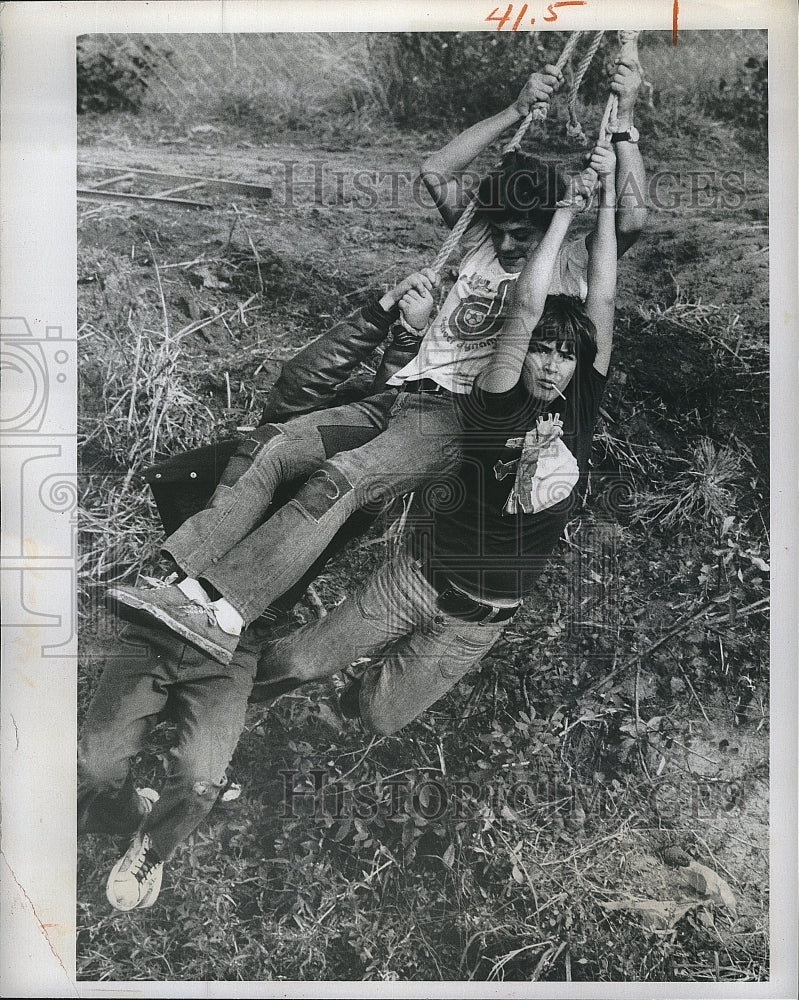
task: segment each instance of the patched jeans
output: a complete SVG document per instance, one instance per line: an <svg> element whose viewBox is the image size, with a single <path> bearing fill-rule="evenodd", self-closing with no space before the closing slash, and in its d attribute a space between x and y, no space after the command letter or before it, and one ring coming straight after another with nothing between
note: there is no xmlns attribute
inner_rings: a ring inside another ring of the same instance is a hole
<svg viewBox="0 0 799 1000"><path fill-rule="evenodd" d="M165 715L177 722L178 742L169 755L168 768L160 798L143 824L161 858L165 860L209 812L225 784L227 768L241 734L257 663L256 652L243 643L229 666L222 666L162 628L127 625L118 655L108 659L88 712L78 747L78 830L84 832L131 834L142 820L130 771L131 758L141 750L149 732Z"/></svg>
<svg viewBox="0 0 799 1000"><path fill-rule="evenodd" d="M257 683L295 679L299 683L331 675L363 657L373 658L362 679L359 711L367 729L386 736L400 729L448 692L494 645L506 622L480 624L452 617L438 608L436 591L421 572L421 563L409 554L403 554L380 567L357 593L330 611L327 616L267 645L259 661Z"/></svg>
<svg viewBox="0 0 799 1000"><path fill-rule="evenodd" d="M235 607L248 625L301 578L356 509L420 489L437 477L457 469L459 429L455 406L449 395L392 391L358 403L259 428L260 438L253 437L231 461L209 507L190 518L161 546L189 576L208 581ZM278 483L314 472L291 501L263 520ZM365 443L341 450L325 460L324 435L337 446L345 439L341 428L347 426L352 440L360 434Z"/></svg>

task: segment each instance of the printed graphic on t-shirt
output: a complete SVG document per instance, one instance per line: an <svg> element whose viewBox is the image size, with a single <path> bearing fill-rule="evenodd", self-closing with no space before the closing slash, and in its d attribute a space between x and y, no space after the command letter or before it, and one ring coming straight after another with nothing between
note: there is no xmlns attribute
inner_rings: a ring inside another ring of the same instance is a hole
<svg viewBox="0 0 799 1000"><path fill-rule="evenodd" d="M500 481L511 476L516 477L513 487L504 507L504 514L526 513L531 514L550 508L568 497L579 478L579 469L576 458L560 438L544 445L538 454L537 459L526 471L525 475L518 475L522 451L525 441L524 437L514 437L506 442L505 448L520 451L519 458L508 460L498 459L493 468L495 478Z"/></svg>
<svg viewBox="0 0 799 1000"><path fill-rule="evenodd" d="M462 280L467 285L468 291L445 320L442 331L447 340L471 342L482 339L495 339L506 318L505 309L512 291L514 279L502 279L498 285L477 275Z"/></svg>
<svg viewBox="0 0 799 1000"><path fill-rule="evenodd" d="M400 385L403 381L431 378L448 391L467 394L494 351L497 337L512 308L514 286L519 274L505 271L498 261L489 230L485 223L478 223L472 235L474 246L463 258L456 281L424 336L417 355L404 367L389 379L389 385ZM586 291L587 252L584 239L580 238L560 248L549 294L573 294L585 298Z"/></svg>

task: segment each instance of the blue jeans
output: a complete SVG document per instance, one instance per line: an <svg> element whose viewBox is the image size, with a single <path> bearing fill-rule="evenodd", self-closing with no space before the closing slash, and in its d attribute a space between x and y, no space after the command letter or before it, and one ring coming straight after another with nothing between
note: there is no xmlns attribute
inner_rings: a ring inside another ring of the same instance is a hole
<svg viewBox="0 0 799 1000"><path fill-rule="evenodd" d="M359 403L260 428L260 436L245 443L245 453L233 458L209 506L186 521L162 546L188 575L208 581L232 604L249 625L304 574L355 510L372 502L381 502L417 489L457 467L459 430L455 406L448 395L388 392ZM324 434L344 425L365 440L360 446L338 452L325 461ZM314 472L292 500L262 522L278 483Z"/></svg>
<svg viewBox="0 0 799 1000"><path fill-rule="evenodd" d="M124 654L108 660L89 709L78 747L78 830L84 832L131 834L141 822L130 769L131 758L141 750L148 734L166 712L178 723L178 743L172 750L161 797L143 824L159 854L164 860L210 811L225 783L226 770L242 732L257 662L254 651L241 644L231 664L225 667L189 646L163 628L127 626L123 641Z"/></svg>
<svg viewBox="0 0 799 1000"><path fill-rule="evenodd" d="M259 662L257 682L272 682L290 678L303 682L333 674L362 657L374 658L363 677L360 698L361 718L368 729L385 736L400 729L448 692L493 646L506 623L473 623L452 617L438 609L436 591L421 572L420 561L405 553L381 566L357 593L330 611L328 615L267 646Z"/></svg>

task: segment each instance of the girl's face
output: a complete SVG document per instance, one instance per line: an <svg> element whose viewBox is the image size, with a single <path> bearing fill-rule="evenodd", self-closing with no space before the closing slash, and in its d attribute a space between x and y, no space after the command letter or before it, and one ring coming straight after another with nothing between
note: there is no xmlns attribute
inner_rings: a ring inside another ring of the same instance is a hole
<svg viewBox="0 0 799 1000"><path fill-rule="evenodd" d="M564 393L576 370L577 360L573 344L568 342L548 341L532 341L522 367L522 380L527 391L538 401L550 403Z"/></svg>

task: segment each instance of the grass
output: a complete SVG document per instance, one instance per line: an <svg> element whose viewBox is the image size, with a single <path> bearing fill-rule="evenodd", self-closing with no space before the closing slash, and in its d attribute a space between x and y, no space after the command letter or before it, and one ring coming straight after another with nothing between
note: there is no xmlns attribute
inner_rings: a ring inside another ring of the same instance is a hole
<svg viewBox="0 0 799 1000"><path fill-rule="evenodd" d="M690 459L684 460L687 467L672 478L663 490L642 492L634 498L635 517L648 526L659 523L668 528L691 522L709 525L720 524L734 508L733 486L740 482L743 462L738 451L728 446L717 447L709 438L704 437L699 440Z"/></svg>

